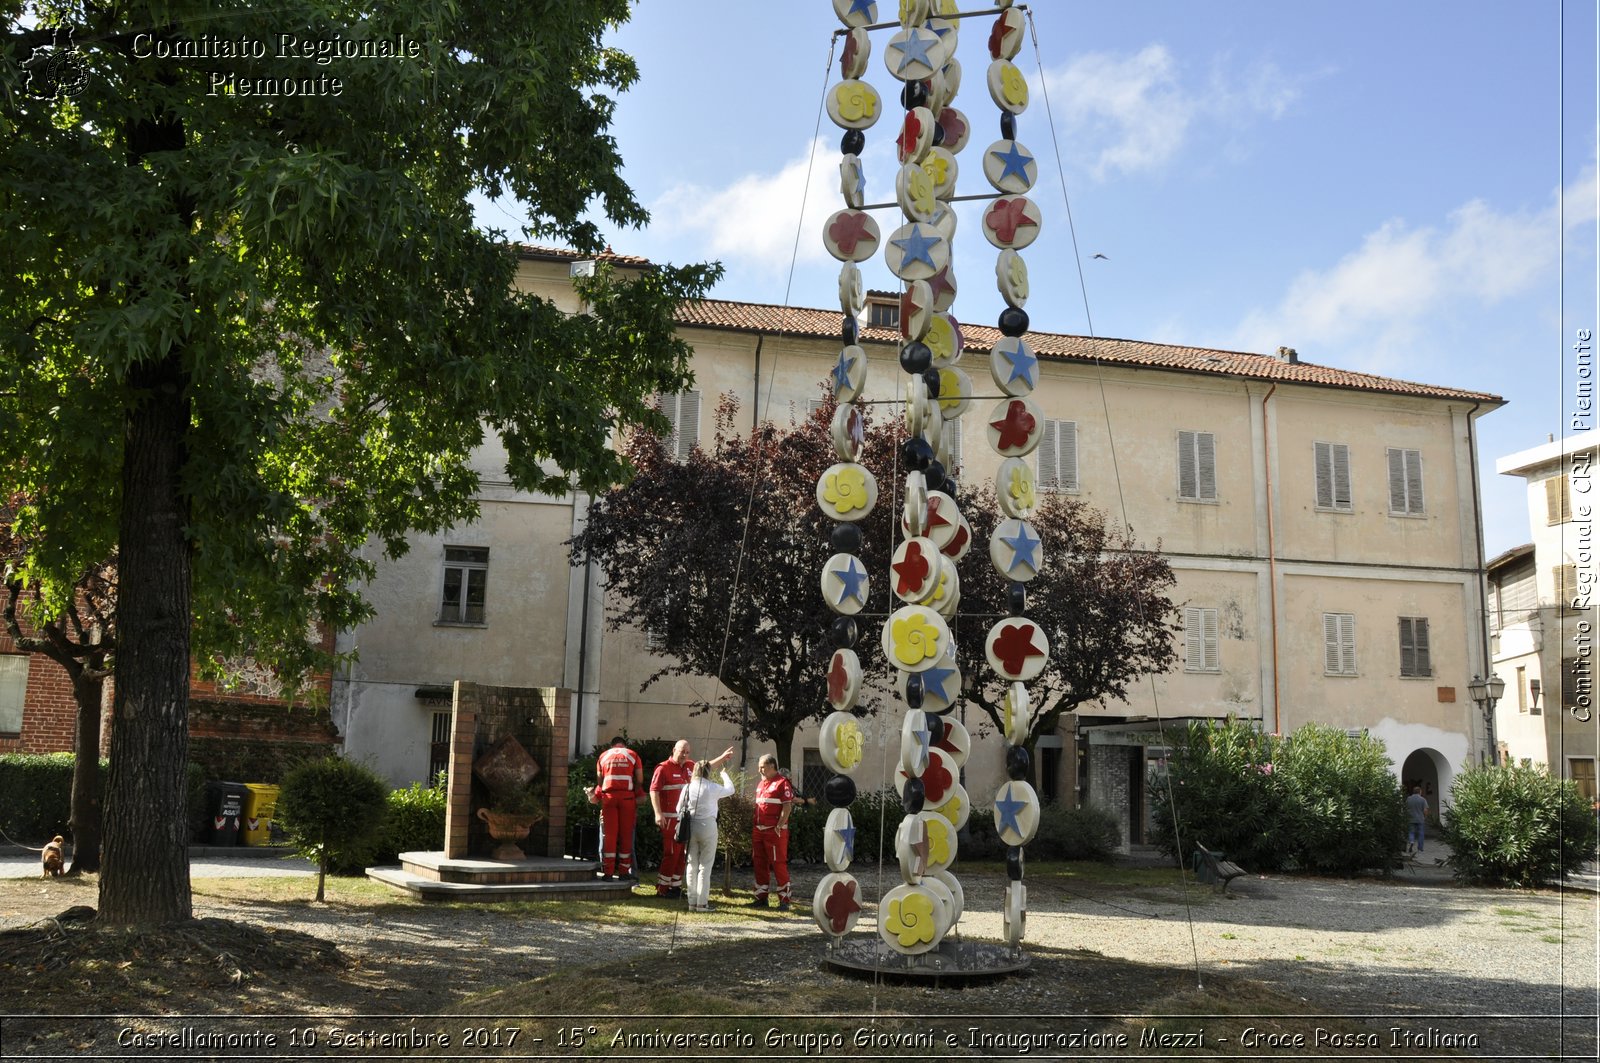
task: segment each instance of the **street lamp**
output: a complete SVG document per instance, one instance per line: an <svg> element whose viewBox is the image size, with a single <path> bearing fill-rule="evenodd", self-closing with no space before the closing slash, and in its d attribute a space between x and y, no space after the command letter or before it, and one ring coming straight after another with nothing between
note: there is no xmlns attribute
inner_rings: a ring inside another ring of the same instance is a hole
<svg viewBox="0 0 1600 1063"><path fill-rule="evenodd" d="M1495 737L1493 711L1505 689L1505 682L1497 675L1492 675L1487 680L1475 674L1468 686L1469 695L1476 705L1484 712L1489 745L1491 764L1499 765L1498 750Z"/></svg>

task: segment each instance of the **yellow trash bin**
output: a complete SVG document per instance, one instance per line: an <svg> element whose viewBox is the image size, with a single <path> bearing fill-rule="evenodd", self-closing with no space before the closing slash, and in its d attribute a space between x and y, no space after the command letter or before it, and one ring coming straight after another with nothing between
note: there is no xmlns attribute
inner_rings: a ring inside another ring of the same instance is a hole
<svg viewBox="0 0 1600 1063"><path fill-rule="evenodd" d="M245 783L248 793L244 802L243 819L240 841L243 845L260 846L269 844L271 824L279 794L279 786L259 783Z"/></svg>

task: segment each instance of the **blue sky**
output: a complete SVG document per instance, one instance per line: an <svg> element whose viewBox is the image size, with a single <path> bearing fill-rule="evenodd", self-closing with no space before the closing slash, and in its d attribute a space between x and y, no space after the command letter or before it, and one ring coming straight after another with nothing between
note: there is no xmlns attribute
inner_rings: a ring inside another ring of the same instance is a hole
<svg viewBox="0 0 1600 1063"><path fill-rule="evenodd" d="M1561 435L1571 387L1573 330L1596 327L1596 29L1593 3L1411 0L1407 3L1149 0L1112 4L1040 0L1032 6L1035 33L1016 60L1035 88L1017 136L1039 159L1043 234L1025 253L1031 271L1033 328L1264 352L1291 345L1309 362L1500 394L1511 404L1479 422L1488 555L1529 539L1521 482L1493 474L1494 459ZM838 266L821 248L821 220L838 207L839 129L817 112L823 91L840 77L828 56L837 21L828 0L733 4L708 0L644 0L614 41L640 61L642 80L621 102L615 128L631 183L654 217L648 231L610 233L615 250L677 263L719 258L728 269L718 297L833 307ZM1000 131L984 82L989 14L967 20L957 54L966 72L956 103L974 124L973 143L961 155L960 193L987 191L978 154ZM971 203L956 234L957 317L992 325L1001 305L992 280L993 250L979 237ZM870 201L892 200L891 118L866 133ZM868 77L886 97L899 91L881 61L887 33L876 32ZM879 258L864 269L869 287L897 287ZM508 218L491 207L482 220L515 230ZM897 4L880 2L880 18L895 18ZM1067 222L1067 202L1077 229L1076 253Z"/></svg>

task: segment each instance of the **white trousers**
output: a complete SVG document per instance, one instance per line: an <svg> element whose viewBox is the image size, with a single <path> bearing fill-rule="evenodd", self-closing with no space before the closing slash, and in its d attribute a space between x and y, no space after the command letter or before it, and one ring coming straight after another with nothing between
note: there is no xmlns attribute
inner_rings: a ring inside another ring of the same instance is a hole
<svg viewBox="0 0 1600 1063"><path fill-rule="evenodd" d="M696 816L692 819L687 851L686 890L688 906L692 908L706 907L708 903L710 874L715 857L718 839L717 821Z"/></svg>

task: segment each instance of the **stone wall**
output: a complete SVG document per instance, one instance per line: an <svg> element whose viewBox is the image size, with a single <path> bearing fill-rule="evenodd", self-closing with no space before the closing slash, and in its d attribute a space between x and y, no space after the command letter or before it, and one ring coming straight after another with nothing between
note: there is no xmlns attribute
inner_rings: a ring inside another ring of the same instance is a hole
<svg viewBox="0 0 1600 1063"><path fill-rule="evenodd" d="M1131 798L1129 780L1130 745L1091 744L1088 749L1089 801L1096 806L1112 814L1116 819L1119 831L1119 850L1126 852L1130 845Z"/></svg>
<svg viewBox="0 0 1600 1063"><path fill-rule="evenodd" d="M473 763L495 742L507 734L515 736L541 768L532 786L542 788L547 814L521 846L529 856L560 857L564 854L568 748L572 692L563 689L494 687L458 681L454 687L445 846L447 859L487 855L494 846L482 821L476 818L477 809L490 806L489 790L473 773Z"/></svg>

